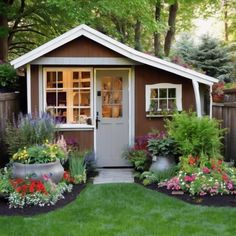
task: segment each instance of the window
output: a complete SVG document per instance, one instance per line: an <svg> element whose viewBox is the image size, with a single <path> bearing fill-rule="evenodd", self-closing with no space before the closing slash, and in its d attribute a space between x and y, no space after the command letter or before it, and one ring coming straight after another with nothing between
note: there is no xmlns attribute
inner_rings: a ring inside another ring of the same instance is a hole
<svg viewBox="0 0 236 236"><path fill-rule="evenodd" d="M175 110L182 110L182 85L177 84L163 83L159 83L161 84L146 85L146 108L147 116L163 115L163 112L167 112L171 113Z"/></svg>
<svg viewBox="0 0 236 236"><path fill-rule="evenodd" d="M91 106L92 98L92 70L88 69L82 69L62 68L64 69L47 68L44 73L45 77L46 84L45 101L45 110L54 116L57 121L63 124L75 124L92 125L92 110Z"/></svg>
<svg viewBox="0 0 236 236"><path fill-rule="evenodd" d="M102 87L101 91L102 95L102 117L105 118L121 118L122 116L122 92L123 94L122 87L122 77L103 77L102 80Z"/></svg>

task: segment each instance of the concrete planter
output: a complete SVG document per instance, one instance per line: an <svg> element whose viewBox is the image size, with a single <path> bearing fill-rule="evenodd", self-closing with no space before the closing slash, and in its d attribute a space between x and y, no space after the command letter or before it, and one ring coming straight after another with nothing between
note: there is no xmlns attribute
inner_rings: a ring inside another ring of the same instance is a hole
<svg viewBox="0 0 236 236"><path fill-rule="evenodd" d="M150 167L150 169L148 170L155 172L159 171L163 171L167 170L171 168L175 165L175 162L174 158L162 156L157 156L156 158L156 162L155 160Z"/></svg>
<svg viewBox="0 0 236 236"><path fill-rule="evenodd" d="M64 171L64 169L61 164L59 160L58 161L50 163L36 164L28 164L16 163L18 162L13 163L13 171L12 169L13 178L24 178L29 177L33 179L44 180L44 176L50 176L51 180L55 183L57 183L62 179Z"/></svg>

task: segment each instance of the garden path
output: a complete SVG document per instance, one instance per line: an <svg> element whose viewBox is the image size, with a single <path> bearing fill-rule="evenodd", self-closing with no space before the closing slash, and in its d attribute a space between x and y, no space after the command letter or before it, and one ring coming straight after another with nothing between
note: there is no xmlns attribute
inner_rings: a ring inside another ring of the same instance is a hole
<svg viewBox="0 0 236 236"><path fill-rule="evenodd" d="M98 184L113 183L134 183L133 170L132 168L101 168L97 170L99 171L99 172L98 176L95 177L93 181L94 184Z"/></svg>

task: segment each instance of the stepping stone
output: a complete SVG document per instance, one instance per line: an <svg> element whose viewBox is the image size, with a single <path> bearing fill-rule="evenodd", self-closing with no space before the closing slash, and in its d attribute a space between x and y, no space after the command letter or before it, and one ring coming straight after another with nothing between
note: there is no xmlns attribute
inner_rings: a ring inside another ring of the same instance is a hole
<svg viewBox="0 0 236 236"><path fill-rule="evenodd" d="M134 183L133 170L134 169L128 168L119 169L113 168L100 168L102 169L98 169L99 173L98 176L95 177L93 181L94 184L98 184L115 183Z"/></svg>

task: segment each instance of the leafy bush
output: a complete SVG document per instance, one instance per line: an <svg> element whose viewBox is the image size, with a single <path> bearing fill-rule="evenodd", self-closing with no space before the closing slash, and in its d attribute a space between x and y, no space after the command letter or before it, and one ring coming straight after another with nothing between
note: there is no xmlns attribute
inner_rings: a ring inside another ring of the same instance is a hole
<svg viewBox="0 0 236 236"><path fill-rule="evenodd" d="M128 149L123 153L123 157L129 161L134 167L137 171L139 171L143 172L143 171L148 169L151 162L151 160L147 152L148 151L142 150Z"/></svg>
<svg viewBox="0 0 236 236"><path fill-rule="evenodd" d="M70 174L73 179L75 184L81 183L84 182L85 184L86 180L86 167L84 157L85 159L85 152L81 152L77 150L74 150L70 152L69 157L69 168Z"/></svg>
<svg viewBox="0 0 236 236"><path fill-rule="evenodd" d="M168 131L169 136L174 139L177 144L178 148L180 152L183 156L188 156L190 153L194 156L199 156L202 154L206 155L209 157L221 157L221 149L222 145L221 141L223 138L224 130L219 128L219 122L214 119L210 119L209 117L200 117L202 118L197 117L195 113L189 113L183 112L179 114L179 113L174 114L171 120L166 120L166 127Z"/></svg>
<svg viewBox="0 0 236 236"><path fill-rule="evenodd" d="M17 87L18 77L16 71L11 65L7 63L2 63L4 64L0 64L0 90L3 90L7 92L10 91L14 91Z"/></svg>
<svg viewBox="0 0 236 236"><path fill-rule="evenodd" d="M178 154L177 147L175 142L172 138L168 137L165 137L161 138L152 138L148 140L148 146L147 144L148 150L153 156L159 156L174 157L178 156Z"/></svg>
<svg viewBox="0 0 236 236"><path fill-rule="evenodd" d="M174 166L170 168L165 170L152 172L150 171L146 171L141 174L140 179L142 179L144 185L148 185L154 183L159 183L159 182L167 180L176 175L177 170L178 170L177 166Z"/></svg>
<svg viewBox="0 0 236 236"><path fill-rule="evenodd" d="M46 139L49 143L54 141L56 130L56 125L54 121L49 114L43 113L41 117L34 118L30 115L23 116L22 113L19 117L18 120L8 124L6 129L5 142L8 147L8 152L10 156L11 156L19 150L36 144L40 145L45 143Z"/></svg>

